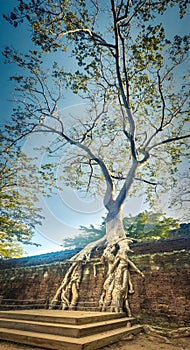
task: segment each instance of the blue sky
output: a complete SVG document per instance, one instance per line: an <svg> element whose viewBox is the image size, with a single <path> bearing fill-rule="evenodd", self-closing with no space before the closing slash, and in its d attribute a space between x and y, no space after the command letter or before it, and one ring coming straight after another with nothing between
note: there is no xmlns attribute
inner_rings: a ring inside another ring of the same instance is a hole
<svg viewBox="0 0 190 350"><path fill-rule="evenodd" d="M58 193L49 199L41 198L41 205L43 208L43 213L46 218L42 226L36 228L36 233L33 240L43 245L39 248L30 246L25 246L24 248L27 254L31 255L44 253L63 249L61 246L62 240L70 235L74 235L78 233L78 229L80 225L87 226L93 224L101 223L101 218L105 215L105 211L102 202L100 198L94 199L83 194L80 195L76 192L70 189L66 189L63 193ZM16 28L9 25L2 17L2 13L8 13L18 2L14 0L0 0L0 29L1 33L0 40L0 51L2 52L5 46L12 46L20 50L25 52L31 47L30 38L30 33L26 27L20 26ZM1 73L0 86L1 95L0 102L0 124L2 124L10 119L12 106L9 101L12 97L13 92L11 84L8 77L15 73L15 65L4 65L2 54L0 57L0 69ZM185 31L189 24L188 17L182 27L180 22L173 11L171 16L168 17L168 34L172 33L174 26L177 32ZM144 197L140 196L139 198L128 201L128 206L132 215L134 215L147 208L144 202ZM80 110L84 107L80 104L80 100L76 95L73 101L73 95L68 94L65 100L65 108L71 111L76 108ZM30 155L33 151L33 145L41 141L35 135L25 141L24 148ZM163 211L165 209L163 204Z"/></svg>

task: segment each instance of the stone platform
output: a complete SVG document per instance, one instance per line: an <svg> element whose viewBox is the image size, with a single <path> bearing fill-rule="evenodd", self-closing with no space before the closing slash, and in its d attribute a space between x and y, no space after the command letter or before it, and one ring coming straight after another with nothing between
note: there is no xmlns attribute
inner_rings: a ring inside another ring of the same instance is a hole
<svg viewBox="0 0 190 350"><path fill-rule="evenodd" d="M143 328L139 325L134 325L136 319L127 317L125 313L96 312L80 311L46 310L22 310L20 311L0 311L0 339L54 350L94 350L116 342L122 339L122 337L128 334L138 334Z"/></svg>

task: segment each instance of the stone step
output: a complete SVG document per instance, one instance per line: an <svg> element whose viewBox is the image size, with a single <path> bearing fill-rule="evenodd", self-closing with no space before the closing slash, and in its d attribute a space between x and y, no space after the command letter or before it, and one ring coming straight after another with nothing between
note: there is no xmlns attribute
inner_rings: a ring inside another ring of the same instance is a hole
<svg viewBox="0 0 190 350"><path fill-rule="evenodd" d="M69 334L68 336L77 338L98 333L107 331L119 328L126 327L130 324L134 323L135 318L124 317L117 319L109 319L105 321L101 321L88 323L80 325L74 324L75 325L63 323L62 324L58 323L41 322L37 321L14 319L10 319L5 317L0 319L0 327L5 328L21 330L28 331L52 334L57 335L67 336Z"/></svg>
<svg viewBox="0 0 190 350"><path fill-rule="evenodd" d="M111 320L119 319L123 317L127 317L125 313L101 312L74 311L56 310L51 310L40 309L36 310L28 310L6 311L0 311L0 318L4 318L24 320L28 320L42 322L68 324L73 324L80 325L95 322Z"/></svg>
<svg viewBox="0 0 190 350"><path fill-rule="evenodd" d="M125 327L95 334L79 338L75 338L57 335L40 333L36 332L27 331L4 328L0 328L0 339L34 346L43 347L47 349L60 350L95 350L105 346L109 345L118 341L122 339L125 335L130 334L135 334L139 333L142 329L142 327L138 325L129 328Z"/></svg>

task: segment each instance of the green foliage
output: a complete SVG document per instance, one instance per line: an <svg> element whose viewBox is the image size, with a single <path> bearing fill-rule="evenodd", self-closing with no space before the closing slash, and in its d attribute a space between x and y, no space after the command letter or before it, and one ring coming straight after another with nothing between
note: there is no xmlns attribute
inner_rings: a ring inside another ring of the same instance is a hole
<svg viewBox="0 0 190 350"><path fill-rule="evenodd" d="M171 233L171 238L185 238L185 237L189 238L190 232L190 223L182 223L184 224L180 224L180 227L176 229L174 229Z"/></svg>
<svg viewBox="0 0 190 350"><path fill-rule="evenodd" d="M97 227L96 227L93 225L88 226L90 227L80 226L80 230L85 233L79 235L72 238L68 238L64 239L63 243L64 247L71 249L72 248L82 248L86 246L89 243L96 241L104 236L106 232L105 224L105 220Z"/></svg>
<svg viewBox="0 0 190 350"><path fill-rule="evenodd" d="M150 240L165 239L180 236L185 231L187 231L186 225L180 225L178 220L176 220L170 217L166 217L163 213L154 213L147 211L145 211L135 216L124 217L123 220L124 229L126 233L126 237L136 240L139 242L144 241ZM77 236L70 238L64 240L64 247L75 248L83 248L88 244L101 238L105 235L106 231L106 220L104 219L102 223L97 227L90 225L90 227L81 226L80 229L83 233Z"/></svg>
<svg viewBox="0 0 190 350"><path fill-rule="evenodd" d="M135 217L128 217L124 218L124 227L126 232L126 236L141 241L151 240L163 238L164 239L169 237L172 230L179 228L180 225L178 221L170 217L166 217L163 213L154 213L146 211L141 213L140 213Z"/></svg>
<svg viewBox="0 0 190 350"><path fill-rule="evenodd" d="M0 231L0 239L1 243L0 248L0 259L15 258L17 258L22 257L22 256L24 252L21 246L17 241L16 239L10 239L9 234Z"/></svg>

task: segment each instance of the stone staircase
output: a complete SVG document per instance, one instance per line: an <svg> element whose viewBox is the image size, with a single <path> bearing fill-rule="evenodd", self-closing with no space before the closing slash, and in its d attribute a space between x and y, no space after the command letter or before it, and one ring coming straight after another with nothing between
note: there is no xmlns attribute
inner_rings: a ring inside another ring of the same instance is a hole
<svg viewBox="0 0 190 350"><path fill-rule="evenodd" d="M47 310L25 310L20 311L0 311L0 339L49 349L58 350L94 350L121 340L126 334L138 334L143 328L139 325L134 325L135 320L131 317L126 317L125 313L96 312L78 311Z"/></svg>

